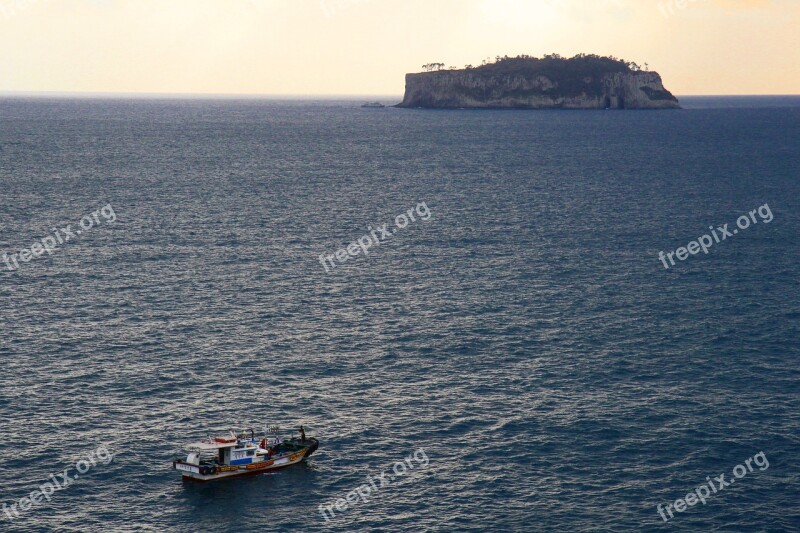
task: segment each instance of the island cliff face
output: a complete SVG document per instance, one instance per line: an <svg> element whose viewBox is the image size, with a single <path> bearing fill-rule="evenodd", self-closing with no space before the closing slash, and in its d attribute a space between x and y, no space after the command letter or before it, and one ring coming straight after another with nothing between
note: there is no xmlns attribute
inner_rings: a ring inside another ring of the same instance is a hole
<svg viewBox="0 0 800 533"><path fill-rule="evenodd" d="M577 56L571 60L557 57L537 58L507 58L481 67L407 74L404 101L397 107L450 109L461 108L602 109L680 109L679 101L664 87L659 73L642 71L620 60L595 56Z"/></svg>

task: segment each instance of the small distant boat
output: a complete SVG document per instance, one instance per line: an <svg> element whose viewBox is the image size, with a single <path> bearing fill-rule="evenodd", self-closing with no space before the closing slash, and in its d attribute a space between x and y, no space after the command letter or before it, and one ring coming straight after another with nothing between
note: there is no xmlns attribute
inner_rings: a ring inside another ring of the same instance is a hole
<svg viewBox="0 0 800 533"><path fill-rule="evenodd" d="M189 454L185 460L176 459L173 463L173 469L181 472L183 479L201 482L245 476L257 475L282 469L299 463L310 456L317 450L319 443L317 439L306 437L304 427L300 426L300 436L287 438L276 436L270 437L267 432L278 433L278 427L273 427L266 431L263 439L257 439L252 429L246 430L239 434L231 431L229 436L215 437L188 445Z"/></svg>
<svg viewBox="0 0 800 533"><path fill-rule="evenodd" d="M365 103L360 107L365 108L385 108L386 106L379 102L367 102L369 103Z"/></svg>

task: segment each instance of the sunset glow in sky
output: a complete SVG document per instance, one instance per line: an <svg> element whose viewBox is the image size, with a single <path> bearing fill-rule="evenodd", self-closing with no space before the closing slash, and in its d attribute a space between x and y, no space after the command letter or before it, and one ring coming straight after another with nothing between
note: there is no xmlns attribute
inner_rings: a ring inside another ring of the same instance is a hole
<svg viewBox="0 0 800 533"><path fill-rule="evenodd" d="M580 52L618 56L661 72L667 88L677 95L724 94L800 94L800 0L0 0L0 91L192 93L282 95L402 95L405 73L419 71L422 63L439 62L460 67L499 55L558 53L568 57Z"/></svg>

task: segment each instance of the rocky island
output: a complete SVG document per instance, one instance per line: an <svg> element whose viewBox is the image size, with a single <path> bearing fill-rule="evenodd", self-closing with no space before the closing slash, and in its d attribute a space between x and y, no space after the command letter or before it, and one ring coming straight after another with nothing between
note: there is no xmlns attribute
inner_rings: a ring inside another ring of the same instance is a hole
<svg viewBox="0 0 800 533"><path fill-rule="evenodd" d="M612 57L580 54L570 58L552 55L541 58L527 56L503 57L477 67L467 66L463 69L445 69L442 63L434 63L423 66L424 72L407 74L404 100L396 107L448 109L469 108L584 109L680 109L679 101L665 88L658 73L641 69L638 65Z"/></svg>

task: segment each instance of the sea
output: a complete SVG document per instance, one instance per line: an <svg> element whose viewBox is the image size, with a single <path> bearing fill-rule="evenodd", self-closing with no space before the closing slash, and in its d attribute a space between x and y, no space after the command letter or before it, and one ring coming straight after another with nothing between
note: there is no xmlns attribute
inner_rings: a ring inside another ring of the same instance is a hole
<svg viewBox="0 0 800 533"><path fill-rule="evenodd" d="M800 531L800 97L685 97L676 111L576 111L363 109L361 99L166 98L6 96L0 99L0 528L4 532L447 532ZM274 424L294 435L300 424L321 446L305 463L271 474L205 484L183 481L172 465L191 442L252 427L257 436Z"/></svg>

